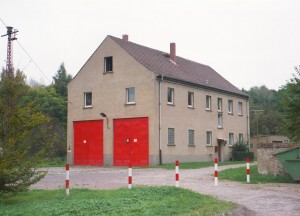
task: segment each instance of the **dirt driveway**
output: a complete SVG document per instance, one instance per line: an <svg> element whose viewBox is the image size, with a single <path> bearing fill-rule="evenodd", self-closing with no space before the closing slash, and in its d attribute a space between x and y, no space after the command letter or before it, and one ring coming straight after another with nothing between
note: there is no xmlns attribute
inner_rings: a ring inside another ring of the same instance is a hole
<svg viewBox="0 0 300 216"><path fill-rule="evenodd" d="M220 199L237 203L248 208L233 215L240 215L283 216L296 216L300 215L300 184L243 184L235 182L225 181L219 181L219 186L214 186L213 167L208 168L187 170L180 170L180 186L204 194L212 195ZM108 168L86 167L70 167L70 188L110 189L123 187L127 187L127 176L128 172L126 168ZM133 169L133 187L136 185L162 185L175 186L175 170L149 169ZM35 189L52 189L65 187L65 168L48 168L48 174L44 179L31 187ZM239 165L230 165L232 166L219 167L219 170L241 166Z"/></svg>

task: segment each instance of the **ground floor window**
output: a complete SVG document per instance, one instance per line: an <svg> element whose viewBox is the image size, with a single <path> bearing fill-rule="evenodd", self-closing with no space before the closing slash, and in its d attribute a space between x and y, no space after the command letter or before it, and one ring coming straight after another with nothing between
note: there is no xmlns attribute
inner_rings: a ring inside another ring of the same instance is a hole
<svg viewBox="0 0 300 216"><path fill-rule="evenodd" d="M211 131L207 131L206 134L206 145L208 146L212 146L212 132Z"/></svg>
<svg viewBox="0 0 300 216"><path fill-rule="evenodd" d="M175 145L175 129L173 128L168 128L168 145Z"/></svg>

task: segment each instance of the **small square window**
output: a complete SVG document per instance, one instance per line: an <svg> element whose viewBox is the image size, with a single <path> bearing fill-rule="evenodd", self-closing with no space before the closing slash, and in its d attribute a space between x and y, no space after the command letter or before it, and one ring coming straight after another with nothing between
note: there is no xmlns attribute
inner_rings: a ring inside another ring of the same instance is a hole
<svg viewBox="0 0 300 216"><path fill-rule="evenodd" d="M188 107L194 107L194 93L192 92L188 92Z"/></svg>
<svg viewBox="0 0 300 216"><path fill-rule="evenodd" d="M111 56L107 57L104 57L104 72L112 72L113 70L113 57Z"/></svg>
<svg viewBox="0 0 300 216"><path fill-rule="evenodd" d="M218 110L217 108L218 112L222 112L222 98L218 98Z"/></svg>
<svg viewBox="0 0 300 216"><path fill-rule="evenodd" d="M222 113L218 113L218 128L222 128L223 126L223 124Z"/></svg>
<svg viewBox="0 0 300 216"><path fill-rule="evenodd" d="M228 100L228 113L232 114L233 112L233 101L232 100Z"/></svg>
<svg viewBox="0 0 300 216"><path fill-rule="evenodd" d="M170 104L174 104L174 89L172 88L168 88L167 97L167 103Z"/></svg>
<svg viewBox="0 0 300 216"><path fill-rule="evenodd" d="M229 133L229 140L228 144L229 146L233 146L234 142L234 134L233 133Z"/></svg>
<svg viewBox="0 0 300 216"><path fill-rule="evenodd" d="M208 146L212 146L212 132L211 131L207 131L206 134L206 145Z"/></svg>
<svg viewBox="0 0 300 216"><path fill-rule="evenodd" d="M211 110L211 96L207 95L206 96L206 110Z"/></svg>
<svg viewBox="0 0 300 216"><path fill-rule="evenodd" d="M194 130L188 130L188 143L190 146L194 146Z"/></svg>
<svg viewBox="0 0 300 216"><path fill-rule="evenodd" d="M243 115L243 103L242 102L238 102L238 113L239 115Z"/></svg>
<svg viewBox="0 0 300 216"><path fill-rule="evenodd" d="M85 92L84 95L84 106L87 107L92 107L92 93L90 92Z"/></svg>
<svg viewBox="0 0 300 216"><path fill-rule="evenodd" d="M127 88L126 91L126 103L129 104L134 104L135 102L135 88L133 87L129 88Z"/></svg>
<svg viewBox="0 0 300 216"><path fill-rule="evenodd" d="M175 129L173 128L168 128L168 145L175 145Z"/></svg>

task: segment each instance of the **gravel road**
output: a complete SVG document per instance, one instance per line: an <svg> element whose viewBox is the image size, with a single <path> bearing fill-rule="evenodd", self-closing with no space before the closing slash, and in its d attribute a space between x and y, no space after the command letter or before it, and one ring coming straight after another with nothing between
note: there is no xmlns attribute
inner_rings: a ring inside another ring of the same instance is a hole
<svg viewBox="0 0 300 216"><path fill-rule="evenodd" d="M233 215L284 216L300 216L300 184L242 184L237 182L223 181L219 181L218 186L214 186L213 167L208 168L186 170L180 170L180 187L186 188L204 194L212 195L222 200L234 202L243 206ZM126 168L110 168L88 167L75 167L70 167L70 189L75 188L104 189L111 189L123 187L127 187L127 178L128 172ZM137 185L162 185L175 186L175 170L149 169L133 169L133 187ZM47 168L48 173L45 178L31 187L33 189L56 189L65 187L65 168ZM219 170L241 166L242 165L219 166Z"/></svg>

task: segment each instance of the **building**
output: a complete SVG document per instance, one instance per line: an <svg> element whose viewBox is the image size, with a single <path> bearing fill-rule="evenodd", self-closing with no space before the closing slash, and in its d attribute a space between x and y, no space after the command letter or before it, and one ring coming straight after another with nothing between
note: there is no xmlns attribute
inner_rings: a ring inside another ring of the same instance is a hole
<svg viewBox="0 0 300 216"><path fill-rule="evenodd" d="M130 161L137 166L145 166L163 163L173 163L176 159L182 162L205 161L213 160L214 155L218 156L220 160L229 160L231 156L231 146L239 139L249 139L249 98L246 94L234 86L209 66L197 63L183 58L176 55L176 43L170 43L170 52L167 53L130 42L127 35L123 35L122 39L108 35L68 85L68 162L77 165L89 165L126 166Z"/></svg>
<svg viewBox="0 0 300 216"><path fill-rule="evenodd" d="M253 152L254 152L254 157L257 158L257 149L260 148L266 148L264 147L271 148L276 148L277 145L282 146L281 144L289 144L291 143L288 137L280 135L261 135L259 136L255 136L250 138L250 151Z"/></svg>

